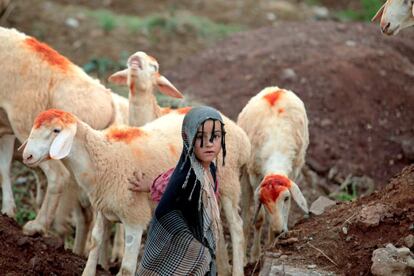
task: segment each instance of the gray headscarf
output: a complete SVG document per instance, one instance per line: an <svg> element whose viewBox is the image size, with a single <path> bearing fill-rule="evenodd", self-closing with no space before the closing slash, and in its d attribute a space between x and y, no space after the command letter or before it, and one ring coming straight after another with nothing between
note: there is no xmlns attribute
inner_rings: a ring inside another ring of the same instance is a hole
<svg viewBox="0 0 414 276"><path fill-rule="evenodd" d="M204 130L204 123L208 120L219 121L221 122L222 140L221 140L223 155L223 166L225 163L225 157L226 153L224 125L223 120L219 112L215 109L211 107L205 106L192 108L186 115L184 119L182 127L183 149L183 154L185 158L180 167L181 171L189 157L191 163L191 167L194 172L199 183L204 184L204 176L203 169L201 165L196 159L194 152L194 143L197 132L200 125ZM187 173L186 178L184 182L182 187L185 188L188 182L191 171L190 169ZM213 124L213 128L212 135L210 139L212 141L215 130L214 129L215 124ZM189 200L191 200L192 195L196 185L194 185ZM201 141L201 147L203 147L203 141Z"/></svg>

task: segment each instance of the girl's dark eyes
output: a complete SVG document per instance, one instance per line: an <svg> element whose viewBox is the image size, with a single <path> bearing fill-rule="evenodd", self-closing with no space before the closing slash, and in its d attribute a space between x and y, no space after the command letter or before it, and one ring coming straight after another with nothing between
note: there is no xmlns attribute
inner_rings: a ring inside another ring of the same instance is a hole
<svg viewBox="0 0 414 276"><path fill-rule="evenodd" d="M59 129L54 129L53 132L56 133L60 133L62 131Z"/></svg>

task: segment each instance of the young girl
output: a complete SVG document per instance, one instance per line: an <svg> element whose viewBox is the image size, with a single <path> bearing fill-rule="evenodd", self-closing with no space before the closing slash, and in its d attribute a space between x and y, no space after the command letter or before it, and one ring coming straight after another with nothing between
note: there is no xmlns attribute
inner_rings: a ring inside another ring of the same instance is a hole
<svg viewBox="0 0 414 276"><path fill-rule="evenodd" d="M210 107L195 107L185 116L182 127L183 149L180 159L171 176L166 189L155 211L148 234L147 240L143 257L137 273L139 275L217 275L216 268L215 256L219 233L221 226L219 210L215 193L217 189L215 178L216 168L213 162L223 148L223 165L225 156L225 135L223 121L218 111Z"/></svg>

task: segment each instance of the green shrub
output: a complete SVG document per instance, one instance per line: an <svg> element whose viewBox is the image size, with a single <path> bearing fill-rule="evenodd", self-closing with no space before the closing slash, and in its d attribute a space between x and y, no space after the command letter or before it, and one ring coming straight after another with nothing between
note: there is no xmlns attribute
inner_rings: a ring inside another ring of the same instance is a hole
<svg viewBox="0 0 414 276"><path fill-rule="evenodd" d="M385 0L360 0L361 6L361 10L346 10L338 12L336 15L339 19L346 21L370 21L373 16L375 15L379 8L383 5L384 1Z"/></svg>

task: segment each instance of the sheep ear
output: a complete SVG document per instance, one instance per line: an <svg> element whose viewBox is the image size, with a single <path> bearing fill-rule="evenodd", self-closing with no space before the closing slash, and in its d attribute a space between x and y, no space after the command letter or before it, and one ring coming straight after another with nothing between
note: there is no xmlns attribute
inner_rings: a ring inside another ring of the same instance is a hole
<svg viewBox="0 0 414 276"><path fill-rule="evenodd" d="M76 131L76 125L72 125L69 127L67 127L62 130L56 137L53 141L49 151L49 154L52 159L61 159L67 156L69 153L71 149Z"/></svg>
<svg viewBox="0 0 414 276"><path fill-rule="evenodd" d="M289 189L290 192L293 198L300 208L307 214L309 213L307 202L297 184L292 181L291 180L291 185Z"/></svg>
<svg viewBox="0 0 414 276"><path fill-rule="evenodd" d="M168 79L161 75L160 74L157 78L156 83L160 91L164 94L171 97L178 98L182 98L184 97L180 91L171 83Z"/></svg>
<svg viewBox="0 0 414 276"><path fill-rule="evenodd" d="M382 6L377 12L371 20L371 22L373 22L377 20L380 20L381 16L382 17L385 6L387 2L385 2Z"/></svg>
<svg viewBox="0 0 414 276"><path fill-rule="evenodd" d="M127 83L128 69L124 69L126 70L119 71L111 75L108 79L109 82L120 85L126 85Z"/></svg>

